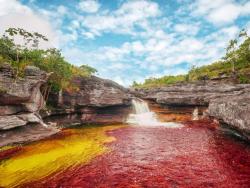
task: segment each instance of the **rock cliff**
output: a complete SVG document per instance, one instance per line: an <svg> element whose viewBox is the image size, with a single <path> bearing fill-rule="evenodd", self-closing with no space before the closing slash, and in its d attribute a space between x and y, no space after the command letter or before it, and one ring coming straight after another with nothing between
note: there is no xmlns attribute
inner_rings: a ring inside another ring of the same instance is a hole
<svg viewBox="0 0 250 188"><path fill-rule="evenodd" d="M211 100L216 99L222 97L229 97L242 94L246 92L250 87L250 85L243 85L237 84L239 85L229 84L207 84L198 83L194 84L184 84L176 85L165 87L150 89L140 89L134 92L136 95L146 99L152 99L159 103L171 106L208 106Z"/></svg>
<svg viewBox="0 0 250 188"><path fill-rule="evenodd" d="M145 99L153 100L162 105L170 107L207 107L208 109L205 114L209 116L217 119L223 124L225 124L232 129L235 130L242 135L247 139L250 140L250 84L237 84L229 83L231 84L221 83L194 83L192 84L183 84L151 89L139 89L131 91L136 95Z"/></svg>
<svg viewBox="0 0 250 188"><path fill-rule="evenodd" d="M50 135L58 131L53 128L44 128L45 125L42 120L39 114L39 110L43 108L45 104L43 97L40 91L40 88L43 83L45 83L48 77L47 73L46 73L35 67L27 66L24 72L24 78L15 78L13 69L11 68L9 64L3 64L0 68L0 146L4 143L13 142L20 142L24 141L28 139L34 140L41 137L41 134L46 134L43 132L36 132L36 134L30 135L28 129L22 130L23 127L29 125L34 125L33 130L34 131L36 126L37 129L44 129L47 134L45 135ZM27 138L22 138L16 139L15 135L10 132L17 132L16 128Z"/></svg>
<svg viewBox="0 0 250 188"><path fill-rule="evenodd" d="M221 122L226 124L230 126L231 129L235 130L242 135L245 139L250 141L250 92L240 95L233 96L229 98L227 97L222 97L214 100L210 102L208 110L209 115L214 117L218 119Z"/></svg>
<svg viewBox="0 0 250 188"><path fill-rule="evenodd" d="M110 124L121 123L125 121L127 116L131 109L130 98L131 98L128 90L114 82L110 80L103 79L93 76L84 78L80 77L75 78L72 82L77 89L77 91L63 91L56 94L51 94L49 98L49 103L53 105L53 109L46 114L44 116L47 121L53 121L60 122L60 124L70 125L71 124L104 124L108 123Z"/></svg>
<svg viewBox="0 0 250 188"><path fill-rule="evenodd" d="M73 91L67 91L65 90L58 93L51 93L48 99L51 109L49 110L45 108L45 102L40 90L42 85L46 83L48 78L48 73L45 72L36 67L28 66L25 68L23 77L15 78L13 70L9 64L2 64L0 67L0 146L12 143L18 143L28 141L37 140L56 133L60 130L53 124L55 126L46 126L41 117L41 116L48 122L55 122L59 127L63 125L71 126L77 124L107 124L121 123L125 121L127 116L131 109L130 100L130 95L127 89L110 80L102 79L94 76L88 77L77 77L72 80L72 84L77 89Z"/></svg>

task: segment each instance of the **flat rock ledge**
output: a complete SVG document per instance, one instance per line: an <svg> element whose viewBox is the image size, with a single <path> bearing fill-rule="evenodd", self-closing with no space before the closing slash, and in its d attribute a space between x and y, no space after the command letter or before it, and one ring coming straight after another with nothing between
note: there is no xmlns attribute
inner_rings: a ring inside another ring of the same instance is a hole
<svg viewBox="0 0 250 188"><path fill-rule="evenodd" d="M156 88L150 89L141 89L130 91L137 96L145 99L149 99L154 101L162 105L172 107L180 106L193 107L207 107L206 115L219 120L223 124L224 124L229 128L234 130L241 134L246 140L250 141L250 84L246 84L208 83L207 84L201 83L195 83L191 84L182 84L165 87Z"/></svg>
<svg viewBox="0 0 250 188"><path fill-rule="evenodd" d="M217 119L221 122L226 124L241 134L246 140L250 141L250 95L248 94L244 94L246 95L242 95L231 97L232 98L225 97L214 100L210 102L208 110L209 115L216 118Z"/></svg>
<svg viewBox="0 0 250 188"><path fill-rule="evenodd" d="M4 116L0 116L0 130L6 130L17 127L23 126L28 124L29 123L35 123L39 124L39 123L43 124L43 123L39 115L37 115L34 113L29 113L25 114L14 115Z"/></svg>
<svg viewBox="0 0 250 188"><path fill-rule="evenodd" d="M8 145L19 144L35 141L43 139L48 137L54 135L60 131L61 130L55 127L56 126L51 126L45 127L40 124L30 124L28 125L17 127L16 128L4 131L0 131L0 147Z"/></svg>

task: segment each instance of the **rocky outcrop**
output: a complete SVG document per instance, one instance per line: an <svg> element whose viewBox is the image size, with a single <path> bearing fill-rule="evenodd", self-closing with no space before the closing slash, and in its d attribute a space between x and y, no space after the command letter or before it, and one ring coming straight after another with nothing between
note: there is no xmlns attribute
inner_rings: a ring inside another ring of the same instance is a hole
<svg viewBox="0 0 250 188"><path fill-rule="evenodd" d="M216 99L222 97L229 97L244 94L250 87L250 85L244 85L222 84L199 84L184 84L171 86L152 89L140 90L136 90L135 94L145 99L153 99L158 103L167 105L172 106L208 106L211 100Z"/></svg>
<svg viewBox="0 0 250 188"><path fill-rule="evenodd" d="M45 105L42 94L41 95L40 89L41 85L46 82L47 78L47 74L39 69L35 67L29 66L25 69L23 78L15 78L14 76L13 69L7 64L5 64L0 67L0 104L1 108L0 113L0 130L4 130L26 125L26 124L31 123L37 123L41 122L38 112Z"/></svg>
<svg viewBox="0 0 250 188"><path fill-rule="evenodd" d="M110 124L121 123L125 121L127 116L130 111L130 99L131 97L128 90L116 83L110 80L103 79L93 76L84 78L80 77L75 78L71 83L77 88L76 91L63 91L56 94L51 94L49 97L49 103L55 108L47 112L47 115L43 115L47 121L53 121L60 122L60 124L84 124L88 123L95 124Z"/></svg>
<svg viewBox="0 0 250 188"><path fill-rule="evenodd" d="M219 98L210 102L208 110L209 115L214 117L220 121L220 122L225 123L245 137L246 139L250 141L250 93L245 93L247 94L230 97L231 98L225 97Z"/></svg>
<svg viewBox="0 0 250 188"><path fill-rule="evenodd" d="M190 106L197 107L209 107L205 114L208 116L218 119L222 123L235 130L249 140L250 140L250 84L240 84L212 83L194 83L192 84L183 84L165 87L150 89L141 89L132 91L134 94L143 98L153 100L160 104L164 106L173 107L186 107Z"/></svg>
<svg viewBox="0 0 250 188"><path fill-rule="evenodd" d="M27 124L27 125L11 129L10 130L0 131L0 147L3 146L11 144L14 144L25 143L42 139L46 138L55 134L59 131L59 129L55 127L51 126L48 127L42 126L39 124Z"/></svg>
<svg viewBox="0 0 250 188"><path fill-rule="evenodd" d="M42 127L44 124L39 114L40 109L44 107L45 103L42 95L40 91L41 85L47 81L48 75L46 72L40 70L39 68L31 66L27 66L24 71L24 77L20 78L15 78L13 70L9 64L2 64L0 67L0 140L5 137L5 142L0 142L2 143L15 141L8 137L5 136L11 134L18 131L14 129L18 129L20 133L25 133L26 129L24 131L20 128L29 125L36 125ZM26 134L26 141L34 137L34 135L30 135ZM44 135L44 133L42 132L39 134ZM49 133L49 129L45 131ZM54 133L56 131L51 131ZM43 128L44 130L47 128Z"/></svg>
<svg viewBox="0 0 250 188"><path fill-rule="evenodd" d="M77 88L73 91L63 91L56 94L51 92L48 101L52 109L48 110L44 110L45 102L40 90L42 85L48 80L48 74L36 67L28 66L25 69L23 78L16 78L13 70L10 65L6 64L0 65L0 146L12 143L17 143L36 140L52 135L59 131L55 126L46 127L41 118L42 115L47 122L56 122L59 126L64 125L87 124L85 123L106 124L121 123L125 121L127 115L130 111L130 95L127 89L126 89L112 81L103 79L93 76L84 78L80 77L74 78L72 81L73 88Z"/></svg>

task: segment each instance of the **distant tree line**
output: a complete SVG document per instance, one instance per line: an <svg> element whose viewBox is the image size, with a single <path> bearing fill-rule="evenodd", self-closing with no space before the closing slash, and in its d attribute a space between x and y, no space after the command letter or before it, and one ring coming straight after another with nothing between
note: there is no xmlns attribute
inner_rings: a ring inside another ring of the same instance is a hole
<svg viewBox="0 0 250 188"><path fill-rule="evenodd" d="M142 88L155 87L174 84L186 82L190 82L201 81L205 82L210 79L223 77L224 76L229 77L233 77L237 78L239 83L250 83L250 38L247 34L246 30L243 29L235 39L229 41L229 43L226 49L226 53L222 59L211 64L199 67L192 66L190 70L186 75L168 76L164 76L160 78L151 78L147 79L142 83L133 82L132 87L138 88Z"/></svg>

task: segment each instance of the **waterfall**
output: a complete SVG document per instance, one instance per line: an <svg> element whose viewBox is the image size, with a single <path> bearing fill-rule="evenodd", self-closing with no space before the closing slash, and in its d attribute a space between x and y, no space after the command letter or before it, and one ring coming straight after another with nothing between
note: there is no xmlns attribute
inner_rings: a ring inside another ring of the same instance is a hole
<svg viewBox="0 0 250 188"><path fill-rule="evenodd" d="M134 110L135 113L129 114L127 121L128 124L136 125L151 126L163 126L176 127L180 127L180 125L179 123L167 122L161 122L157 119L157 115L154 112L150 111L148 104L144 101L140 99L136 98L132 100L132 103Z"/></svg>
<svg viewBox="0 0 250 188"><path fill-rule="evenodd" d="M150 112L150 110L147 103L140 99L134 99L133 98L132 103L135 109L136 114L139 114L146 113Z"/></svg>
<svg viewBox="0 0 250 188"><path fill-rule="evenodd" d="M199 120L199 112L198 107L196 107L193 112L192 116L192 120Z"/></svg>
<svg viewBox="0 0 250 188"><path fill-rule="evenodd" d="M135 114L130 114L127 120L127 123L131 124L146 125L154 125L158 123L158 121L155 113L150 111L150 110L147 103L144 101L140 99L133 99L132 102L132 104L134 108Z"/></svg>

